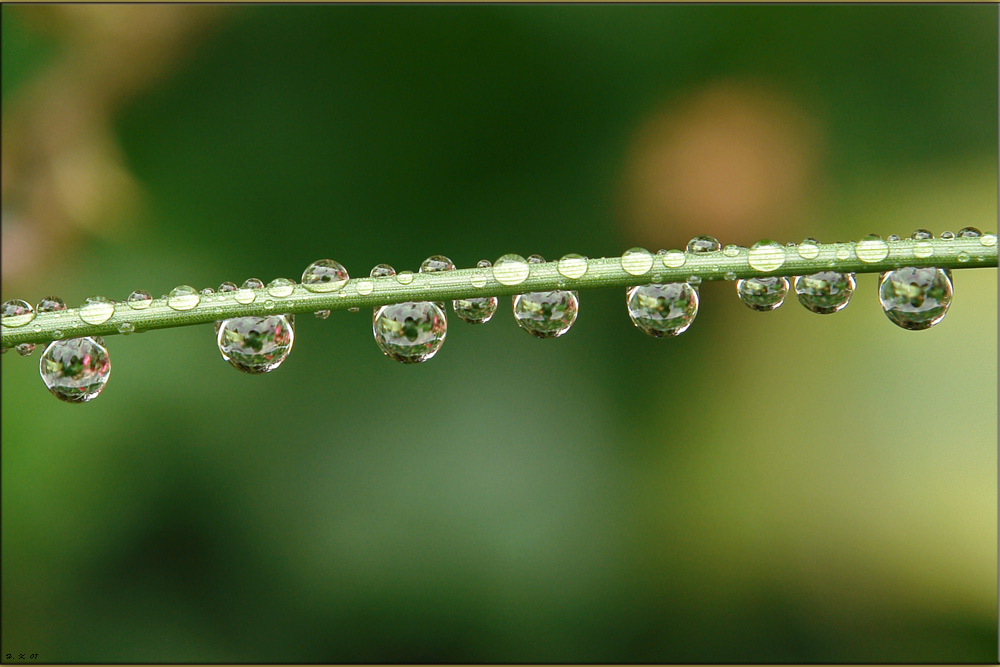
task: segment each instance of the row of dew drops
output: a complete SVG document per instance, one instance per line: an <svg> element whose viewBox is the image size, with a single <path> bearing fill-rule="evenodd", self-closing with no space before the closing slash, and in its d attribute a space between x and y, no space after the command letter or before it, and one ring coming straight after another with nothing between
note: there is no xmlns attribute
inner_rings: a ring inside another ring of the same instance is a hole
<svg viewBox="0 0 1000 667"><path fill-rule="evenodd" d="M448 329L444 302L416 301L374 307L372 330L377 345L385 355L404 364L430 360L443 345ZM943 320L954 295L949 271L935 268L902 267L881 274L878 294L883 311L891 322L907 330L925 330ZM100 336L63 339L64 333L58 330L40 358L40 376L51 393L68 403L88 402L101 393L110 375L110 356ZM215 323L217 345L223 358L240 371L257 375L276 369L288 356L294 343L294 314L236 317ZM685 282L640 284L626 289L627 312L635 327L654 337L676 336L689 329L698 311L700 277L692 275ZM579 299L576 291L557 290L514 295L512 299L513 314L518 325L536 338L554 338L567 333L578 316ZM794 289L801 304L811 312L827 315L846 308L856 286L854 274L828 270L794 278ZM264 283L250 278L239 287L231 282L199 291L185 284L162 296L170 308L179 311L191 310L204 300L232 298L239 303L252 304ZM785 277L758 277L736 280L736 291L742 302L755 311L773 311L783 303L792 283ZM324 259L311 263L302 274L302 286L311 292L339 292L349 279L347 270L335 260ZM483 259L476 267L491 270L495 280L504 285L519 285L529 277L531 265L546 262L539 254L526 258L509 253L493 264ZM0 307L4 327L26 326L38 312L58 315L68 307L58 297L45 297L34 308L24 300L9 300ZM656 257L667 267L678 268L686 262L685 252L660 250L657 256L640 247L624 252L620 265L630 275L641 276L653 269ZM499 304L496 295L455 299L451 305L457 317L473 325L490 322ZM785 250L773 241L759 241L748 250L748 263L758 271L775 271L784 263ZM113 316L116 304L104 297L90 297L77 313L87 324L101 324ZM854 246L858 258L867 262L883 261L889 254L888 242L872 234ZM733 244L724 247L712 236L700 235L688 242L687 254L720 252L734 258L744 249ZM587 274L587 258L571 253L558 261L558 273L573 281ZM913 232L914 257L931 257L933 234L922 229ZM411 284L415 276L407 270L398 274L388 264L379 264L370 271L370 278L394 276L400 284ZM456 267L448 258L437 254L423 261L418 273L450 271ZM291 297L296 283L280 277L267 285L267 294L275 298ZM144 310L154 302L148 291L136 290L124 302L132 310ZM958 233L959 238L978 238L984 246L995 246L997 237L967 226ZM815 259L819 254L818 241L810 238L799 244L790 243L804 259ZM371 280L357 281L358 294L369 295L375 287ZM14 347L21 356L31 355L36 345L25 342ZM470 279L474 288L486 287L486 276L479 272ZM135 325L124 321L118 328L123 335L135 331ZM850 258L847 245L836 253L839 259ZM320 310L314 316L325 320L331 311ZM941 239L955 239L955 234L944 232ZM275 308L275 302L267 298L265 308ZM968 261L969 256L962 252L958 261ZM889 243L901 240L894 235L887 238ZM733 273L723 277L735 281Z"/></svg>

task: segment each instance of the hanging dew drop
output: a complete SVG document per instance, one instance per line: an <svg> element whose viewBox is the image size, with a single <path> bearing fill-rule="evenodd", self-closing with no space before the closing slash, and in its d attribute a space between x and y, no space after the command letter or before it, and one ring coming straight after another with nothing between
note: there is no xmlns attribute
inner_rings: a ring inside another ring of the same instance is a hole
<svg viewBox="0 0 1000 667"><path fill-rule="evenodd" d="M30 356L37 346L33 343L22 343L15 346L15 351L21 356Z"/></svg>
<svg viewBox="0 0 1000 667"><path fill-rule="evenodd" d="M348 273L345 267L337 261L330 259L321 259L310 264L304 271L301 278L301 284L307 291L323 293L336 292L342 289L349 279Z"/></svg>
<svg viewBox="0 0 1000 667"><path fill-rule="evenodd" d="M829 314L840 311L847 306L856 286L854 274L850 273L840 273L832 271L823 271L805 276L800 276L795 279L795 289L800 303L809 311L820 314Z"/></svg>
<svg viewBox="0 0 1000 667"><path fill-rule="evenodd" d="M709 235L699 235L692 238L687 245L687 252L692 253L706 253L719 251L721 247L720 242L714 237Z"/></svg>
<svg viewBox="0 0 1000 667"><path fill-rule="evenodd" d="M376 309L373 318L373 334L378 347L387 357L402 363L419 363L431 359L443 345L447 331L447 323L444 311L435 302L406 302L382 306Z"/></svg>
<svg viewBox="0 0 1000 667"><path fill-rule="evenodd" d="M291 315L270 315L268 316L249 316L229 319L222 322L218 328L217 339L218 347L223 358L238 370L251 374L259 374L269 372L277 368L289 355L294 342L294 321Z"/></svg>
<svg viewBox="0 0 1000 667"><path fill-rule="evenodd" d="M725 280L730 281L736 280L737 276L736 272L729 270L731 271L726 271L723 276Z"/></svg>
<svg viewBox="0 0 1000 667"><path fill-rule="evenodd" d="M687 283L692 287L697 290L702 283L702 278L697 275L690 275L687 279Z"/></svg>
<svg viewBox="0 0 1000 667"><path fill-rule="evenodd" d="M653 265L653 256L646 248L636 247L628 250L622 255L621 262L622 269L627 273L634 276L638 276L643 275L649 272Z"/></svg>
<svg viewBox="0 0 1000 667"><path fill-rule="evenodd" d="M782 305L790 286L788 279L784 277L775 276L773 277L756 277L739 280L736 284L737 293L743 303L753 310L761 312L772 311Z"/></svg>
<svg viewBox="0 0 1000 667"><path fill-rule="evenodd" d="M952 283L945 271L931 267L923 268L905 267L883 274L879 286L879 298L884 314L895 324L907 330L925 330L940 322L945 316L951 303L953 295Z"/></svg>
<svg viewBox="0 0 1000 667"><path fill-rule="evenodd" d="M135 330L135 325L131 322L123 322L118 325L118 330L120 334L127 335L133 333Z"/></svg>
<svg viewBox="0 0 1000 667"><path fill-rule="evenodd" d="M488 297L481 297L457 299L452 301L452 309L460 319L470 324L482 324L490 321L496 312L498 305L498 299L495 295ZM487 276L476 273L470 280L473 287L482 288L487 284ZM477 269L492 269L492 264L486 259L477 262Z"/></svg>
<svg viewBox="0 0 1000 667"><path fill-rule="evenodd" d="M575 280L584 276L589 268L586 257L576 254L571 253L563 256L558 262L557 269L560 274L568 279Z"/></svg>
<svg viewBox="0 0 1000 667"><path fill-rule="evenodd" d="M29 302L20 299L14 299L4 302L0 307L0 322L4 327L13 328L24 326L33 320L36 314L34 309Z"/></svg>
<svg viewBox="0 0 1000 667"><path fill-rule="evenodd" d="M268 284L267 289L269 295L276 298L285 298L293 294L295 283L292 279L278 277L274 279Z"/></svg>
<svg viewBox="0 0 1000 667"><path fill-rule="evenodd" d="M579 300L576 291L559 291L533 292L514 296L512 300L515 319L520 327L537 338L556 338L568 332L577 318L579 307Z"/></svg>
<svg viewBox="0 0 1000 667"><path fill-rule="evenodd" d="M527 279L530 271L527 261L519 255L513 254L506 254L498 259L492 269L494 279L499 283L503 285L510 286L521 284Z"/></svg>
<svg viewBox="0 0 1000 667"><path fill-rule="evenodd" d="M671 250L662 255L662 261L664 265L669 268L679 268L685 263L686 257L684 253L678 250Z"/></svg>
<svg viewBox="0 0 1000 667"><path fill-rule="evenodd" d="M688 329L696 317L699 304L698 292L690 285L685 283L639 285L627 289L626 296L628 314L634 325L648 335L655 337L667 337L679 335Z"/></svg>
<svg viewBox="0 0 1000 667"><path fill-rule="evenodd" d="M170 308L176 311L186 311L191 310L197 306L200 302L201 297L199 293L195 288L188 285L182 285L172 289L168 295L167 304Z"/></svg>
<svg viewBox="0 0 1000 667"><path fill-rule="evenodd" d="M331 311L329 310L318 310L313 313L316 318L321 320L325 320L329 318Z"/></svg>
<svg viewBox="0 0 1000 667"><path fill-rule="evenodd" d="M110 319L114 313L114 305L106 297L100 296L87 297L85 302L78 311L81 320L88 324L94 325L98 325L103 323Z"/></svg>
<svg viewBox="0 0 1000 667"><path fill-rule="evenodd" d="M108 352L99 338L85 337L66 340L56 340L50 343L41 355L39 369L41 378L49 391L59 399L71 403L83 403L96 398L104 388L110 375L111 364Z"/></svg>
<svg viewBox="0 0 1000 667"><path fill-rule="evenodd" d="M861 261L868 263L875 263L884 260L888 255L889 250L888 244L876 235L868 235L858 242L855 249L856 254Z"/></svg>
<svg viewBox="0 0 1000 667"><path fill-rule="evenodd" d="M762 272L768 272L775 271L781 267L785 261L785 250L781 245L773 241L767 240L762 240L753 244L748 254L748 262L751 267Z"/></svg>

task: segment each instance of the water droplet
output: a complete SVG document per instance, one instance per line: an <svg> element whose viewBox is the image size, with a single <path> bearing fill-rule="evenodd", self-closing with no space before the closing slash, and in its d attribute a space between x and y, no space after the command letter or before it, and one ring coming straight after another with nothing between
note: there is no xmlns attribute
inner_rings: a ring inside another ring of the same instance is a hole
<svg viewBox="0 0 1000 667"><path fill-rule="evenodd" d="M886 240L891 243L897 242L901 240L901 237L895 234L892 234L888 236Z"/></svg>
<svg viewBox="0 0 1000 667"><path fill-rule="evenodd" d="M816 239L809 237L799 244L797 251L800 257L804 259L811 260L817 258L820 251L818 247L819 243Z"/></svg>
<svg viewBox="0 0 1000 667"><path fill-rule="evenodd" d="M559 261L557 268L559 273L565 277L571 279L578 279L585 275L589 267L585 256L571 253L563 256Z"/></svg>
<svg viewBox="0 0 1000 667"><path fill-rule="evenodd" d="M795 289L799 300L802 305L812 312L820 314L830 314L841 310L848 305L856 285L854 274L850 273L840 273L832 271L822 271L817 273L805 276L800 276L795 279Z"/></svg>
<svg viewBox="0 0 1000 667"><path fill-rule="evenodd" d="M378 264L371 269L370 276L373 278L395 276L396 273L393 267L387 264Z"/></svg>
<svg viewBox="0 0 1000 667"><path fill-rule="evenodd" d="M953 290L951 281L943 270L931 267L923 268L905 267L883 274L879 286L879 299L886 316L896 325L909 330L925 330L941 321L946 314L952 300Z"/></svg>
<svg viewBox="0 0 1000 667"><path fill-rule="evenodd" d="M774 310L782 304L790 286L787 278L775 276L773 277L755 277L741 280L736 283L736 288L739 296L743 303L753 310L762 312Z"/></svg>
<svg viewBox="0 0 1000 667"><path fill-rule="evenodd" d="M918 241L913 248L913 253L916 258L921 258L921 259L929 257L933 254L933 245L928 241Z"/></svg>
<svg viewBox="0 0 1000 667"><path fill-rule="evenodd" d="M723 276L725 280L731 281L736 280L737 276L737 274L733 271L726 271Z"/></svg>
<svg viewBox="0 0 1000 667"><path fill-rule="evenodd" d="M492 269L494 279L501 284L509 286L521 284L527 279L530 271L527 261L521 256L514 254L506 254L498 259Z"/></svg>
<svg viewBox="0 0 1000 667"><path fill-rule="evenodd" d="M670 283L668 284L649 284L628 288L626 295L628 314L634 325L647 334L656 337L676 336L687 330L693 322L697 314L699 303L698 291L686 283Z"/></svg>
<svg viewBox="0 0 1000 667"><path fill-rule="evenodd" d="M37 333L37 332L41 332L42 328L40 324L37 324L33 326L33 330Z"/></svg>
<svg viewBox="0 0 1000 667"><path fill-rule="evenodd" d="M50 392L61 400L71 403L83 403L96 398L104 388L110 375L111 366L108 351L98 338L85 337L66 340L57 340L50 343L41 355L39 369L41 378Z"/></svg>
<svg viewBox="0 0 1000 667"><path fill-rule="evenodd" d="M957 256L957 260L962 263L968 262L972 258L968 253L963 251Z"/></svg>
<svg viewBox="0 0 1000 667"><path fill-rule="evenodd" d="M521 328L538 338L556 338L568 332L578 316L579 302L577 293L573 291L558 290L554 291L534 292L513 296L513 310L516 321Z"/></svg>
<svg viewBox="0 0 1000 667"><path fill-rule="evenodd" d="M223 358L240 371L253 374L265 373L274 370L288 357L294 343L294 329L292 317L288 315L272 315L268 316L249 316L229 319L222 322L217 334L217 344Z"/></svg>
<svg viewBox="0 0 1000 667"><path fill-rule="evenodd" d="M527 259L528 264L531 265L544 264L546 260L539 254L531 254Z"/></svg>
<svg viewBox="0 0 1000 667"><path fill-rule="evenodd" d="M687 245L687 252L692 253L701 253L714 252L720 250L721 246L720 242L715 238L709 235L697 235L690 240Z"/></svg>
<svg viewBox="0 0 1000 667"><path fill-rule="evenodd" d="M402 271L395 276L398 283L404 285L408 285L412 283L414 279L414 274L409 271Z"/></svg>
<svg viewBox="0 0 1000 667"><path fill-rule="evenodd" d="M857 255L860 260L867 263L873 263L883 261L888 255L889 250L888 244L876 235L868 235L858 242L855 249Z"/></svg>
<svg viewBox="0 0 1000 667"><path fill-rule="evenodd" d="M702 278L697 275L690 275L687 279L687 284L688 284L697 290L702 283Z"/></svg>
<svg viewBox="0 0 1000 667"><path fill-rule="evenodd" d="M349 307L347 310L352 313L356 313L360 312L360 308L358 307Z"/></svg>
<svg viewBox="0 0 1000 667"><path fill-rule="evenodd" d="M980 243L985 247L992 247L996 245L997 241L997 235L987 233L983 235L980 239Z"/></svg>
<svg viewBox="0 0 1000 667"><path fill-rule="evenodd" d="M916 230L912 233L910 238L913 240L930 240L934 239L934 235L929 231L921 228Z"/></svg>
<svg viewBox="0 0 1000 667"><path fill-rule="evenodd" d="M268 294L277 298L284 298L289 296L293 293L295 285L294 281L290 279L279 277L271 281L267 287Z"/></svg>
<svg viewBox="0 0 1000 667"><path fill-rule="evenodd" d="M359 295L365 296L369 295L373 292L374 284L371 280L363 279L357 282L356 286L356 290Z"/></svg>
<svg viewBox="0 0 1000 667"><path fill-rule="evenodd" d="M312 292L336 292L342 289L349 279L348 273L345 267L337 261L330 259L321 259L310 264L304 271L301 278L301 283L304 288Z"/></svg>
<svg viewBox="0 0 1000 667"><path fill-rule="evenodd" d="M85 304L84 302L79 311L80 318L85 322L92 325L98 325L103 323L110 319L114 313L114 305L106 298L102 296L87 297Z"/></svg>
<svg viewBox="0 0 1000 667"><path fill-rule="evenodd" d="M243 284L234 294L234 298L238 303L246 305L252 303L256 298L256 294L255 290L263 288L263 284L259 279L251 278L246 280Z"/></svg>
<svg viewBox="0 0 1000 667"><path fill-rule="evenodd" d="M678 250L671 250L662 255L662 261L665 266L671 268L677 268L683 266L686 260L686 257L684 253Z"/></svg>
<svg viewBox="0 0 1000 667"><path fill-rule="evenodd" d="M135 330L135 325L131 322L122 322L117 326L118 330L121 334L126 335L133 333Z"/></svg>
<svg viewBox="0 0 1000 667"><path fill-rule="evenodd" d="M15 346L16 352L21 356L30 356L37 346L33 343L22 343Z"/></svg>
<svg viewBox="0 0 1000 667"><path fill-rule="evenodd" d="M236 292L239 289L235 283L228 281L221 284L220 285L217 292L222 293Z"/></svg>
<svg viewBox="0 0 1000 667"><path fill-rule="evenodd" d="M201 297L198 291L194 287L187 285L181 285L172 289L168 295L167 304L171 309L178 311L187 311L196 307L200 302Z"/></svg>
<svg viewBox="0 0 1000 667"><path fill-rule="evenodd" d="M969 226L961 229L957 234L958 238L982 238L982 232L977 228Z"/></svg>
<svg viewBox="0 0 1000 667"><path fill-rule="evenodd" d="M269 310L274 308L275 304L272 300L269 299L265 301L265 308Z"/></svg>
<svg viewBox="0 0 1000 667"><path fill-rule="evenodd" d="M748 253L748 262L751 267L759 271L766 272L770 272L778 269L785 263L785 252L783 247L774 241L766 240L755 242Z"/></svg>
<svg viewBox="0 0 1000 667"><path fill-rule="evenodd" d="M326 320L330 316L331 312L330 310L319 310L314 312L314 316L318 319L322 320Z"/></svg>
<svg viewBox="0 0 1000 667"><path fill-rule="evenodd" d="M955 238L955 234L949 231L946 231L941 233L940 238L943 240L952 240Z"/></svg>
<svg viewBox="0 0 1000 667"><path fill-rule="evenodd" d="M452 307L457 316L464 321L471 324L482 324L490 321L495 313L498 306L498 298L494 296L490 297L481 297L458 299L452 301Z"/></svg>
<svg viewBox="0 0 1000 667"><path fill-rule="evenodd" d="M26 301L19 299L13 299L5 302L0 306L0 322L4 326L11 328L24 326L34 319L36 314L34 308Z"/></svg>
<svg viewBox="0 0 1000 667"><path fill-rule="evenodd" d="M53 339L57 340L63 338L64 334L65 333L61 330L57 329L52 332Z"/></svg>
<svg viewBox="0 0 1000 667"><path fill-rule="evenodd" d="M418 273L429 273L451 271L455 269L454 263L448 258L442 255L433 255L422 262Z"/></svg>
<svg viewBox="0 0 1000 667"><path fill-rule="evenodd" d="M207 287L199 291L202 296L207 297L211 297L215 295L215 291L212 287Z"/></svg>
<svg viewBox="0 0 1000 667"><path fill-rule="evenodd" d="M63 300L58 297L52 296L47 296L40 300L36 307L37 314L38 313L61 312L67 309L67 306Z"/></svg>
<svg viewBox="0 0 1000 667"><path fill-rule="evenodd" d="M653 256L646 248L635 247L626 251L621 258L621 265L623 270L631 275L636 276L644 275L652 268L653 262Z"/></svg>
<svg viewBox="0 0 1000 667"><path fill-rule="evenodd" d="M429 360L436 354L443 344L447 331L447 320L444 312L435 302L406 302L382 306L376 309L373 318L373 334L376 342L383 353L390 358L403 363L417 363Z"/></svg>
<svg viewBox="0 0 1000 667"><path fill-rule="evenodd" d="M851 256L852 252L850 246L846 244L837 244L836 248L835 255L837 259L843 261L848 260Z"/></svg>
<svg viewBox="0 0 1000 667"><path fill-rule="evenodd" d="M739 255L740 251L740 246L733 244L727 244L723 250L723 254L727 257L735 257Z"/></svg>

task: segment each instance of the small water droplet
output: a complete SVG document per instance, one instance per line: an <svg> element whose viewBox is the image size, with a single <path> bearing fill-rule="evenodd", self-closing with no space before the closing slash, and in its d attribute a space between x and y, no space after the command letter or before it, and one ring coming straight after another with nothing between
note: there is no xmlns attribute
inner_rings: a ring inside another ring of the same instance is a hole
<svg viewBox="0 0 1000 667"><path fill-rule="evenodd" d="M118 330L121 334L126 335L133 333L135 330L135 325L131 322L122 322L117 326Z"/></svg>
<svg viewBox="0 0 1000 667"><path fill-rule="evenodd" d="M820 252L819 243L816 239L809 237L799 244L797 251L800 257L804 259L811 260L817 258Z"/></svg>
<svg viewBox="0 0 1000 667"><path fill-rule="evenodd" d="M985 247L992 247L996 245L997 241L997 235L987 233L980 237L980 243Z"/></svg>
<svg viewBox="0 0 1000 667"><path fill-rule="evenodd" d="M447 331L447 320L444 312L435 302L405 302L382 306L376 309L373 318L373 335L380 350L388 357L402 363L417 363L429 360L436 354L443 344Z"/></svg>
<svg viewBox="0 0 1000 667"><path fill-rule="evenodd" d="M653 262L653 256L646 248L635 247L626 251L621 258L621 265L623 270L631 275L636 276L644 275L652 268Z"/></svg>
<svg viewBox="0 0 1000 667"><path fill-rule="evenodd" d="M494 296L490 297L481 297L458 299L452 301L452 307L457 316L464 321L471 324L482 324L490 321L497 310L498 304L498 298Z"/></svg>
<svg viewBox="0 0 1000 667"><path fill-rule="evenodd" d="M577 293L573 291L557 290L553 291L534 292L513 296L513 310L516 321L521 328L537 338L556 338L568 332L577 318L579 307L579 301Z"/></svg>
<svg viewBox="0 0 1000 667"><path fill-rule="evenodd" d="M194 287L187 285L181 285L172 289L168 295L167 304L170 308L176 311L187 311L196 307L200 302L201 297L199 293Z"/></svg>
<svg viewBox="0 0 1000 667"><path fill-rule="evenodd" d="M528 278L530 269L526 260L522 257L516 254L506 254L498 259L492 269L494 279L501 284L509 286L521 284Z"/></svg>
<svg viewBox="0 0 1000 667"><path fill-rule="evenodd" d="M330 310L319 310L314 312L314 316L318 319L322 320L326 320L330 316L331 312Z"/></svg>
<svg viewBox="0 0 1000 667"><path fill-rule="evenodd" d="M383 277L395 276L396 272L392 266L382 263L384 264L379 264L373 267L370 272L370 277L374 278Z"/></svg>
<svg viewBox="0 0 1000 667"><path fill-rule="evenodd" d="M4 327L14 328L24 326L33 320L36 315L34 308L28 302L21 299L13 299L5 302L0 306L0 322Z"/></svg>
<svg viewBox="0 0 1000 667"><path fill-rule="evenodd" d="M275 304L273 300L269 299L265 301L265 308L269 310L274 308Z"/></svg>
<svg viewBox="0 0 1000 667"><path fill-rule="evenodd" d="M727 257L737 257L740 253L740 246L733 244L727 244L723 250L723 254Z"/></svg>
<svg viewBox="0 0 1000 667"><path fill-rule="evenodd" d="M940 238L943 240L952 240L956 237L954 233L949 231L946 231L941 233Z"/></svg>
<svg viewBox="0 0 1000 667"><path fill-rule="evenodd" d="M982 238L982 233L977 227L963 227L957 234L958 238Z"/></svg>
<svg viewBox="0 0 1000 667"><path fill-rule="evenodd" d="M941 321L947 312L952 300L953 290L951 281L945 271L931 267L924 268L904 267L883 274L879 286L879 297L884 313L895 324L907 330L925 330Z"/></svg>
<svg viewBox="0 0 1000 667"><path fill-rule="evenodd" d="M910 238L913 240L934 240L934 235L930 231L921 228L916 230L912 233Z"/></svg>
<svg viewBox="0 0 1000 667"><path fill-rule="evenodd" d="M41 355L39 369L41 378L49 391L59 399L71 403L83 403L96 398L104 388L110 375L111 364L108 352L99 338L85 337L66 340L57 340L50 343Z"/></svg>
<svg viewBox="0 0 1000 667"><path fill-rule="evenodd" d="M868 263L873 263L883 261L888 255L889 250L888 244L876 235L868 235L858 242L855 249L856 254L861 261Z"/></svg>
<svg viewBox="0 0 1000 667"><path fill-rule="evenodd" d="M788 279L784 277L775 276L773 277L755 277L741 280L736 283L737 293L743 303L753 310L762 312L774 310L782 305L790 286Z"/></svg>
<svg viewBox="0 0 1000 667"><path fill-rule="evenodd" d="M114 313L114 305L106 298L102 296L88 297L78 312L81 319L85 322L92 325L98 325L103 323L110 319Z"/></svg>
<svg viewBox="0 0 1000 667"><path fill-rule="evenodd" d="M310 264L304 271L301 278L301 283L304 288L310 291L323 293L336 292L342 289L349 279L348 273L345 267L337 261L330 259L321 259Z"/></svg>
<svg viewBox="0 0 1000 667"><path fill-rule="evenodd" d="M585 275L589 267L585 256L572 253L564 255L559 261L557 268L558 272L565 277L573 280L578 279Z"/></svg>
<svg viewBox="0 0 1000 667"><path fill-rule="evenodd" d="M626 296L628 314L634 325L647 334L656 337L676 336L687 330L693 322L697 314L699 303L698 292L690 285L685 283L639 285L627 289Z"/></svg>
<svg viewBox="0 0 1000 667"><path fill-rule="evenodd" d="M820 314L829 314L840 311L847 306L856 286L855 274L849 273L840 273L832 271L822 271L817 273L805 276L800 276L795 279L795 289L800 303L806 308L812 312Z"/></svg>
<svg viewBox="0 0 1000 667"><path fill-rule="evenodd" d="M265 373L274 370L288 357L294 343L294 329L292 316L286 315L270 315L268 316L249 316L229 319L222 322L218 329L217 342L222 357L234 367L243 372L253 374Z"/></svg>
<svg viewBox="0 0 1000 667"><path fill-rule="evenodd" d="M52 332L53 339L57 340L63 338L64 334L65 333L61 330L57 329Z"/></svg>
<svg viewBox="0 0 1000 667"><path fill-rule="evenodd" d="M736 280L737 276L737 274L733 271L726 271L723 276L725 280L731 281Z"/></svg>
<svg viewBox="0 0 1000 667"><path fill-rule="evenodd" d="M913 248L913 253L916 258L921 258L921 259L930 257L933 253L933 245L928 241L918 241Z"/></svg>
<svg viewBox="0 0 1000 667"><path fill-rule="evenodd" d="M962 263L968 262L972 258L968 253L963 251L957 256L957 260Z"/></svg>
<svg viewBox="0 0 1000 667"><path fill-rule="evenodd" d="M547 261L539 254L531 254L527 259L528 264L531 265L543 264Z"/></svg>
<svg viewBox="0 0 1000 667"><path fill-rule="evenodd" d="M901 236L894 234L892 234L888 236L886 240L891 243L897 242L901 240Z"/></svg>
<svg viewBox="0 0 1000 667"><path fill-rule="evenodd" d="M455 269L454 263L448 258L442 255L433 255L422 262L418 273L429 273L451 271Z"/></svg>
<svg viewBox="0 0 1000 667"><path fill-rule="evenodd" d="M237 291L239 288L235 283L228 281L221 283L218 289L219 293L223 294Z"/></svg>
<svg viewBox="0 0 1000 667"><path fill-rule="evenodd" d="M215 295L215 291L212 287L207 287L201 290L200 289L200 294L205 297L209 298Z"/></svg>
<svg viewBox="0 0 1000 667"><path fill-rule="evenodd" d="M671 268L679 268L686 262L686 255L682 252L678 250L671 250L662 255L662 261L665 266Z"/></svg>
<svg viewBox="0 0 1000 667"><path fill-rule="evenodd" d="M369 295L373 292L374 284L371 280L363 279L357 282L356 286L356 290L359 295L365 296Z"/></svg>
<svg viewBox="0 0 1000 667"><path fill-rule="evenodd" d="M848 244L837 244L835 250L835 255L838 260L844 261L850 259L852 253L851 248Z"/></svg>
<svg viewBox="0 0 1000 667"><path fill-rule="evenodd" d="M360 312L360 308L358 307L351 307L347 309L349 311L347 312L355 313Z"/></svg>
<svg viewBox="0 0 1000 667"><path fill-rule="evenodd" d="M689 285L697 290L702 283L702 278L697 275L689 275L686 281Z"/></svg>
<svg viewBox="0 0 1000 667"><path fill-rule="evenodd" d="M289 296L294 292L295 282L292 280L287 278L277 277L268 284L267 289L269 295L276 298L284 298Z"/></svg>
<svg viewBox="0 0 1000 667"><path fill-rule="evenodd" d="M39 313L57 313L67 309L66 303L58 297L52 296L47 296L39 301L36 307L36 311Z"/></svg>
<svg viewBox="0 0 1000 667"><path fill-rule="evenodd" d="M37 324L33 326L33 329L36 333L41 331L42 329L41 325L39 324Z"/></svg>
<svg viewBox="0 0 1000 667"><path fill-rule="evenodd" d="M692 253L702 253L715 252L720 250L721 246L720 242L715 237L708 235L697 235L690 240L687 245L687 252Z"/></svg>
<svg viewBox="0 0 1000 667"><path fill-rule="evenodd" d="M256 298L256 294L255 290L261 289L264 285L259 279L251 278L246 280L243 284L234 294L234 298L238 303L246 305L252 303Z"/></svg>
<svg viewBox="0 0 1000 667"><path fill-rule="evenodd" d="M15 346L16 352L21 356L30 356L37 346L33 343L22 343Z"/></svg>
<svg viewBox="0 0 1000 667"><path fill-rule="evenodd" d="M748 262L751 267L759 271L766 272L774 271L780 268L785 262L785 250L781 245L773 241L767 240L762 240L753 244L748 254Z"/></svg>
<svg viewBox="0 0 1000 667"><path fill-rule="evenodd" d="M402 271L395 276L398 283L404 285L408 285L412 283L414 279L414 274L409 271Z"/></svg>

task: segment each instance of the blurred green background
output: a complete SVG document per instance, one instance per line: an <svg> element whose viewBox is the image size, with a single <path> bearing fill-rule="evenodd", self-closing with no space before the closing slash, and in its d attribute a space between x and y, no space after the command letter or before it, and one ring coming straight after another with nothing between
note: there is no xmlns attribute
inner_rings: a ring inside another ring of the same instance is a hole
<svg viewBox="0 0 1000 667"><path fill-rule="evenodd" d="M38 358L2 357L2 653L37 653L43 662L994 662L997 657L997 270L956 271L952 311L938 327L920 334L896 328L879 312L873 275L860 276L851 306L835 316L814 316L794 301L767 315L743 307L729 282L703 285L701 311L687 334L652 340L630 325L620 290L583 291L580 318L566 337L542 342L517 329L505 299L493 323L474 328L453 317L446 344L430 363L403 367L378 353L367 313L298 318L295 351L268 376L242 376L221 359L207 325L108 339L114 374L100 399L82 406L57 402L38 380ZM2 6L3 299L59 295L74 307L94 293L118 300L139 287L159 296L174 286L299 276L309 261L332 256L359 277L380 261L414 271L426 256L442 252L463 268L508 253L614 255L630 247L674 248L700 232L745 245L761 238L834 241L972 226L997 231L997 6Z"/></svg>

